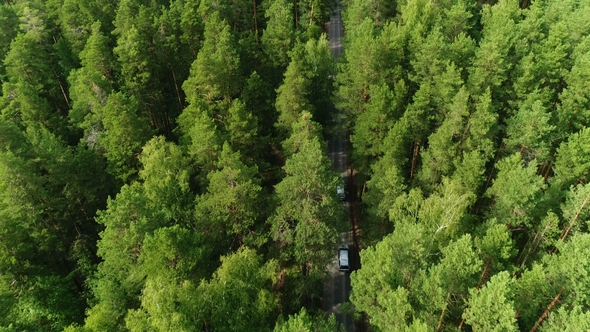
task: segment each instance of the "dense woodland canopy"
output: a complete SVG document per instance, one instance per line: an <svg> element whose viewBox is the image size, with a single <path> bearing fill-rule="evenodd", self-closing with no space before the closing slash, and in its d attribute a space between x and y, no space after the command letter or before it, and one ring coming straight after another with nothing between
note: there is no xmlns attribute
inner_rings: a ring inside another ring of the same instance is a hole
<svg viewBox="0 0 590 332"><path fill-rule="evenodd" d="M351 301L358 311L366 312L375 331L565 331L584 331L590 329L590 272L588 223L590 219L590 14L590 1L488 1L484 5L469 1L379 1L349 0L343 17L346 29L345 59L340 63L335 103L346 113L351 135L353 165L357 172L363 211L361 223L365 248L361 253L362 268L351 275Z"/></svg>
<svg viewBox="0 0 590 332"><path fill-rule="evenodd" d="M340 176L330 170L326 141L334 131L348 130L355 181L351 197L359 201L355 217L360 227L361 268L351 274L351 302L357 313L365 313L373 331L580 331L590 329L590 128L590 0L516 0L484 1L454 0L342 0L345 30L344 55L336 62L329 51L325 25L336 4L331 0L151 0L5 0L0 9L0 331L338 331L337 322L320 312L326 264L333 259L338 234L351 228L336 192ZM334 126L333 117L340 116L344 127Z"/></svg>

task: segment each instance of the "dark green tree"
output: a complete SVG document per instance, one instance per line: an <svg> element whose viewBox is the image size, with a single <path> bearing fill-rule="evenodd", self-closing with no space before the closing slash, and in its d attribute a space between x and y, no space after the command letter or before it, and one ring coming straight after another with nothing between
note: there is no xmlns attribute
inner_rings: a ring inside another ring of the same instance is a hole
<svg viewBox="0 0 590 332"><path fill-rule="evenodd" d="M99 139L100 144L108 161L108 167L109 173L126 182L132 179L139 169L139 162L138 155L144 143L150 139L153 133L147 120L138 113L138 104L134 97L128 97L122 93L113 93L108 98L107 103L102 111L103 115L102 124L104 131Z"/></svg>
<svg viewBox="0 0 590 332"><path fill-rule="evenodd" d="M3 81L5 80L5 69L4 60L10 48L11 41L15 38L18 32L18 17L13 6L8 5L3 3L4 4L0 4L0 32L0 54L0 60L2 60L0 66L0 80Z"/></svg>
<svg viewBox="0 0 590 332"><path fill-rule="evenodd" d="M85 137L89 146L94 146L97 142L95 141L97 133L101 131L102 125L103 114L102 110L107 103L108 97L111 93L113 88L114 64L114 60L108 45L108 39L100 32L101 22L95 22L92 26L92 31L87 41L86 45L79 56L81 61L82 67L71 72L68 79L70 86L70 97L72 100L72 108L69 112L69 119L72 124L80 128L85 130Z"/></svg>
<svg viewBox="0 0 590 332"><path fill-rule="evenodd" d="M293 3L287 0L281 0L277 1L273 1L265 12L265 16L268 20L261 39L264 50L267 55L274 66L280 68L286 68L290 61L289 56L289 52L292 48L294 44L296 35L295 26Z"/></svg>

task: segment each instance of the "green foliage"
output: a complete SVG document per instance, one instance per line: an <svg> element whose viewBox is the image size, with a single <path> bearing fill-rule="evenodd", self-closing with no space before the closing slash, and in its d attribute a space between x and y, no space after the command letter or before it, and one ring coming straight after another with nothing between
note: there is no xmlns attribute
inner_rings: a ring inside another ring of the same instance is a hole
<svg viewBox="0 0 590 332"><path fill-rule="evenodd" d="M302 308L298 314L290 315L286 321L279 319L273 331L276 332L335 332L342 331L342 327L337 323L334 314L327 319L319 315L316 316L308 314L305 308Z"/></svg>
<svg viewBox="0 0 590 332"><path fill-rule="evenodd" d="M411 316L413 310L408 301L408 291L404 287L417 276L418 271L425 266L426 262L422 259L428 252L428 245L424 228L412 223L399 223L394 232L386 237L374 247L368 248L360 252L362 268L351 273L351 283L354 287L351 292L350 299L357 310L365 312L371 317L371 323L374 323L373 319L379 323L378 327L384 330L403 326ZM392 315L400 319L388 318ZM397 303L397 306L390 306L391 303Z"/></svg>
<svg viewBox="0 0 590 332"><path fill-rule="evenodd" d="M495 271L508 269L510 266L510 260L514 255L514 245L508 229L505 225L496 223L494 219L491 219L482 227L485 228L485 234L474 240L478 250L480 259L481 259L491 266L488 267Z"/></svg>
<svg viewBox="0 0 590 332"><path fill-rule="evenodd" d="M228 140L232 147L237 151L241 151L248 152L248 157L254 159L257 155L263 142L261 142L258 133L259 129L257 117L252 114L247 108L246 104L238 99L235 99L229 107L227 121L225 126L229 136Z"/></svg>
<svg viewBox="0 0 590 332"><path fill-rule="evenodd" d="M256 177L257 167L247 167L241 160L240 152L233 152L229 145L225 142L217 164L218 169L208 174L209 185L205 194L196 199L196 213L195 217L200 228L213 245L218 246L222 244L227 245L230 239L239 247L244 241L248 244L256 243L257 237L256 232L262 212L260 208L261 201L261 193L260 180Z"/></svg>
<svg viewBox="0 0 590 332"><path fill-rule="evenodd" d="M332 77L335 70L334 61L329 49L326 36L322 35L318 40L311 39L304 44L297 43L290 54L291 60L284 75L284 81L277 91L276 108L279 114L276 125L280 135L284 135L281 139L288 137L292 134L291 128L303 112L310 112L320 124L326 125L331 119L330 105L331 107L330 97L332 93Z"/></svg>
<svg viewBox="0 0 590 332"><path fill-rule="evenodd" d="M513 154L500 161L497 165L498 171L498 175L492 186L487 190L487 195L494 198L494 204L490 212L490 217L496 217L500 223L508 225L509 227L524 226L528 227L532 226L536 216L535 206L538 202L541 192L545 187L542 177L537 175L536 162L532 161L525 168L520 154Z"/></svg>
<svg viewBox="0 0 590 332"><path fill-rule="evenodd" d="M241 86L242 78L239 71L240 61L236 49L236 45L228 24L225 20L221 19L216 11L208 17L205 23L204 41L196 59L191 66L190 75L183 85L188 103L194 104L199 100L203 100L212 103L230 99L236 96Z"/></svg>
<svg viewBox="0 0 590 332"><path fill-rule="evenodd" d="M294 153L287 159L284 169L286 176L275 187L277 206L276 211L267 221L270 226L272 239L279 250L278 254L280 263L296 267L300 275L293 276L299 283L292 297L302 299L303 303L293 302L289 304L296 307L309 301L317 299L325 271L325 267L334 254L332 248L336 243L337 235L346 229L347 221L343 207L337 195L336 188L341 179L339 175L329 169L330 163L318 136L314 135L313 128L318 125L313 122L309 114L305 114L298 122L293 125L293 133L291 143L297 144L290 149Z"/></svg>
<svg viewBox="0 0 590 332"><path fill-rule="evenodd" d="M277 129L287 137L291 132L291 128L298 119L301 113L305 111L313 113L314 109L308 98L310 91L311 83L310 78L305 75L305 71L304 53L302 45L298 44L291 53L291 61L285 73L285 77L283 83L277 91L277 95L276 108L279 114L276 125Z"/></svg>
<svg viewBox="0 0 590 332"><path fill-rule="evenodd" d="M259 256L252 249L240 249L236 253L221 258L222 265L215 273L208 285L213 293L212 301L208 308L213 309L210 319L212 326L221 331L234 331L238 330L249 331L264 331L273 317L277 302L276 298L270 291L271 282L275 282L278 271L277 261L271 260L263 264Z"/></svg>
<svg viewBox="0 0 590 332"><path fill-rule="evenodd" d="M556 175L555 176L556 185L560 185L564 187L564 189L576 181L587 182L590 175L590 164L588 156L590 155L590 148L587 143L590 138L590 128L586 128L569 136L567 142L562 143L558 148L556 158L554 171Z"/></svg>
<svg viewBox="0 0 590 332"><path fill-rule="evenodd" d="M584 330L588 328L588 231L590 214L589 151L590 6L587 1L348 0L341 3L346 36L339 42L322 34L336 2L330 0L290 1L145 0L97 1L50 0L46 1L4 1L0 10L0 330L135 331L247 331L338 330L337 322L311 310L320 306L323 281L338 233L349 229L335 186L343 180L331 170L324 136L340 129L347 134L353 170L349 198L363 267L352 273L352 301L356 310L366 312L374 331L530 330ZM346 49L336 65L330 50L340 42Z"/></svg>
<svg viewBox="0 0 590 332"><path fill-rule="evenodd" d="M530 161L535 159L541 162L549 159L550 146L548 143L552 133L556 127L550 124L550 117L542 103L538 98L538 94L530 94L520 107L516 114L508 119L506 133L507 137L504 141L508 151L514 152L518 150L523 154L524 161Z"/></svg>
<svg viewBox="0 0 590 332"><path fill-rule="evenodd" d="M79 54L82 50L87 42L87 40L94 31L93 24L98 21L105 25L103 32L110 32L112 29L112 22L115 17L115 11L118 1L111 0L98 3L91 1L83 1L63 0L57 14L64 36L67 40L74 54Z"/></svg>
<svg viewBox="0 0 590 332"><path fill-rule="evenodd" d="M116 93L109 96L106 104L103 110L103 116L102 123L104 130L100 138L100 145L105 151L105 156L108 160L109 173L124 181L130 181L136 173L139 165L139 161L137 156L143 145L152 135L152 131L146 119L142 117L138 114L138 104L135 98L126 96L122 93Z"/></svg>
<svg viewBox="0 0 590 332"><path fill-rule="evenodd" d="M392 125L393 120L398 114L395 113L396 109L396 99L398 100L403 96L396 95L391 91L387 85L369 87L371 98L366 107L366 111L357 117L356 124L351 135L350 139L356 153L353 156L357 169L366 172L367 163L367 159L375 158L381 154L381 145L387 133ZM400 81L396 93L404 89L404 81Z"/></svg>
<svg viewBox="0 0 590 332"><path fill-rule="evenodd" d="M366 18L347 31L348 39L344 60L339 65L339 72L336 79L338 83L337 100L337 106L344 111L350 124L354 124L355 117L364 112L364 104L370 100L369 90L370 86L379 86L386 82L391 89L402 79L403 69L401 65L406 60L404 56L405 32L394 24L387 24L380 33L370 19ZM398 94L403 94L403 89L393 89Z"/></svg>
<svg viewBox="0 0 590 332"><path fill-rule="evenodd" d="M135 182L130 185L125 185L115 199L109 199L108 208L100 213L97 221L105 227L98 245L98 253L103 259L93 284L93 291L97 301L89 311L86 323L87 327L94 330L110 330L123 328L125 322L126 309L134 309L139 307L138 296L149 286L145 279L154 281L164 277L167 281L188 278L204 278L212 268L205 264L209 249L202 244L202 236L194 231L190 210L191 204L194 198L189 189L190 170L187 159L176 145L167 142L160 136L149 141L145 146L140 160L144 167L138 174L143 183Z"/></svg>
<svg viewBox="0 0 590 332"><path fill-rule="evenodd" d="M101 22L95 22L92 26L92 34L88 37L86 45L80 54L81 62L83 67L78 69L73 70L68 78L70 85L70 97L72 100L72 108L69 112L69 119L71 123L85 130L85 134L87 145L94 147L97 143L97 133L102 127L102 121L103 115L102 110L107 103L109 94L111 93L113 86L112 78L113 58L110 50L108 47L108 39L100 32Z"/></svg>
<svg viewBox="0 0 590 332"><path fill-rule="evenodd" d="M468 303L469 306L465 312L464 317L467 324L471 325L474 331L518 331L515 316L515 310L513 304L511 286L513 282L507 272L502 272L491 277L491 280L479 290L471 289L470 292L471 297Z"/></svg>
<svg viewBox="0 0 590 332"><path fill-rule="evenodd" d="M562 130L581 130L589 124L588 108L589 110L587 90L583 88L583 82L587 82L589 72L588 65L590 58L587 54L576 58L575 62L571 70L565 77L567 84L560 96L561 104L558 108L557 115L559 119L559 124Z"/></svg>
<svg viewBox="0 0 590 332"><path fill-rule="evenodd" d="M18 17L13 7L9 6L6 4L0 4L0 59L4 60L10 48L11 41L16 37L18 30L17 31L18 23ZM1 65L0 63L0 78L4 82L5 71L5 66L3 60Z"/></svg>
<svg viewBox="0 0 590 332"><path fill-rule="evenodd" d="M545 332L561 331L566 332L571 332L590 329L590 313L582 311L581 307L576 307L569 311L563 308L562 308L551 314L545 323L541 326L540 331Z"/></svg>
<svg viewBox="0 0 590 332"><path fill-rule="evenodd" d="M367 17L371 18L377 26L385 24L390 19L394 18L398 1L385 1L381 0L365 1L351 0L346 2L346 11L343 15L344 23L346 27L354 27L361 23Z"/></svg>
<svg viewBox="0 0 590 332"><path fill-rule="evenodd" d="M256 29L255 24L256 20L255 20L253 4L247 1L231 1L224 3L219 3L213 0L201 0L198 11L206 23L211 16L219 14L219 17L223 20L227 22L228 26L240 33L247 33L247 31ZM256 19L260 19L257 16Z"/></svg>
<svg viewBox="0 0 590 332"><path fill-rule="evenodd" d="M277 194L278 206L276 213L270 220L273 239L281 243L283 260L295 259L296 263L309 265L320 270L332 253L330 245L335 243L337 231L344 227L343 208L336 194L336 186L340 177L329 169L330 162L324 152L317 136L305 137L297 151L288 159L284 168L286 176L275 188ZM299 123L312 122L309 118L303 117Z"/></svg>
<svg viewBox="0 0 590 332"><path fill-rule="evenodd" d="M514 40L516 29L516 25L520 20L520 11L517 1L509 0L500 0L495 6L484 6L482 12L481 22L483 26L482 37L479 47L476 51L476 57L470 71L469 83L474 94L482 94L487 88L491 89L494 100L497 96L500 100L508 93L501 89L501 85L507 80L509 72L512 67L511 50L514 44Z"/></svg>
<svg viewBox="0 0 590 332"><path fill-rule="evenodd" d="M60 138L53 135L47 129L19 132L15 126L6 123L0 141L1 150L0 175L0 235L2 246L0 258L0 272L2 276L1 297L10 301L3 300L2 309L6 314L0 321L0 326L12 325L17 329L40 330L60 330L74 322L82 323L86 298L83 282L93 270L92 263L95 259L92 242L96 240L97 230L92 218L97 208L101 207L107 183L104 174L104 163L92 152L81 147L75 148L67 146Z"/></svg>
<svg viewBox="0 0 590 332"><path fill-rule="evenodd" d="M139 177L142 181L143 190L147 198L155 202L153 208L170 220L174 220L178 223L186 224L191 212L187 211L187 206L192 203L192 194L189 187L189 183L192 173L189 163L189 159L184 155L181 148L173 143L167 142L164 137L159 136L152 139L145 144L140 157L140 161L143 166L139 173Z"/></svg>
<svg viewBox="0 0 590 332"><path fill-rule="evenodd" d="M525 328L531 328L547 308L551 310L555 303L551 306L552 300L559 299L559 307L562 311L556 315L561 316L567 313L576 314L576 307L587 301L589 295L584 286L589 266L582 253L590 245L588 233L573 235L569 241L556 243L559 253L545 256L522 274L521 278L517 280L515 290L515 302L522 316L521 320ZM552 314L556 313L554 308Z"/></svg>
<svg viewBox="0 0 590 332"><path fill-rule="evenodd" d="M188 153L193 159L198 167L204 169L204 176L208 172L213 170L222 146L222 138L216 124L215 119L210 116L208 106L203 102L192 104L187 107L178 118L180 132L182 133L181 141L186 148Z"/></svg>
<svg viewBox="0 0 590 332"><path fill-rule="evenodd" d="M13 39L9 51L4 60L7 79L3 84L3 104L2 114L4 118L9 118L23 127L38 128L42 126L46 127L58 134L65 134L64 124L60 112L64 110L63 97L59 91L60 83L55 80L55 75L52 69L52 53L40 44L42 40L41 32L30 30L26 33L20 33Z"/></svg>
<svg viewBox="0 0 590 332"><path fill-rule="evenodd" d="M281 0L277 1L273 1L269 7L265 12L265 17L268 19L267 24L261 39L265 52L268 56L274 66L281 67L286 67L290 63L288 54L294 43L295 35L293 11L293 3L286 0Z"/></svg>

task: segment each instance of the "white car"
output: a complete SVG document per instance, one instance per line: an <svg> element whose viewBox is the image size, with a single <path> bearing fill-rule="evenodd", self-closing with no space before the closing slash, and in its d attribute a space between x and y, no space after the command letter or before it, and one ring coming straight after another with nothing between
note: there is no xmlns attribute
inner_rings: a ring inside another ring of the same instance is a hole
<svg viewBox="0 0 590 332"><path fill-rule="evenodd" d="M346 200L346 196L344 184L342 183L341 183L337 185L337 195L340 199L340 200L344 201Z"/></svg>
<svg viewBox="0 0 590 332"><path fill-rule="evenodd" d="M350 249L348 245L347 244L343 244L339 246L338 251L338 259L339 271L347 272L350 271L349 255Z"/></svg>

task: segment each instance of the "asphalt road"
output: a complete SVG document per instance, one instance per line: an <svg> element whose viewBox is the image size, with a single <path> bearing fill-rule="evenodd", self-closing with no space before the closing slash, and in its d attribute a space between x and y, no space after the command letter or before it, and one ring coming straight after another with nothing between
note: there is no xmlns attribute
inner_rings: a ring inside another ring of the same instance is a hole
<svg viewBox="0 0 590 332"><path fill-rule="evenodd" d="M327 315L335 314L337 321L343 324L346 332L355 331L355 325L353 319L349 315L345 315L341 310L342 304L348 302L351 288L350 283L350 274L338 271L337 254L336 248L334 248L334 258L327 268L331 276L324 287L324 309ZM340 132L336 133L329 143L329 156L332 161L332 169L340 173L347 184L348 182L347 160L346 147L346 136L342 129ZM338 2L337 7L328 24L329 47L336 59L341 55L343 47L341 39L344 33L343 28L340 11L340 7ZM353 249L352 242L351 232L347 232L340 235L340 243L348 243ZM346 209L349 212L348 202L344 201ZM348 223L351 226L350 217L347 213ZM355 255L351 251L351 256ZM338 121L337 117L333 120ZM339 129L343 126L337 126Z"/></svg>
<svg viewBox="0 0 590 332"><path fill-rule="evenodd" d="M329 24L328 22L328 27L329 47L333 54L336 59L338 59L342 52L343 48L342 41L341 39L344 33L344 30L342 22L340 5L338 0L336 0L337 4L336 11L332 14Z"/></svg>

